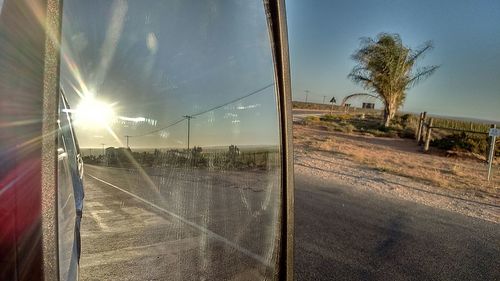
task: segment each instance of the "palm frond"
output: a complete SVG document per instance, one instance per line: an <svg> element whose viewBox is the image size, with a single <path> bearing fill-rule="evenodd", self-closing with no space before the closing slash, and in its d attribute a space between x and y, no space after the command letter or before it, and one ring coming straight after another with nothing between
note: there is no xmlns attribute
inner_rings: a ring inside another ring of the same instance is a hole
<svg viewBox="0 0 500 281"><path fill-rule="evenodd" d="M424 43L424 45L417 50L413 52L409 59L411 61L415 61L420 57L430 50L433 49L433 45L432 41L428 41Z"/></svg>
<svg viewBox="0 0 500 281"><path fill-rule="evenodd" d="M372 84L373 84L372 76L371 78L369 72L366 68L359 65L355 67L354 67L348 75L347 78L352 80L353 82L362 84L366 87Z"/></svg>
<svg viewBox="0 0 500 281"><path fill-rule="evenodd" d="M407 84L407 88L411 87L417 84L424 79L425 79L434 73L440 66L434 65L435 66L430 66L424 67L417 69L416 73L410 78Z"/></svg>
<svg viewBox="0 0 500 281"><path fill-rule="evenodd" d="M341 103L341 106L345 106L343 105L349 100L354 98L363 97L363 96L365 97L374 98L379 100L383 102L384 102L379 96L367 93L353 93L355 94L351 94L345 97L344 98Z"/></svg>

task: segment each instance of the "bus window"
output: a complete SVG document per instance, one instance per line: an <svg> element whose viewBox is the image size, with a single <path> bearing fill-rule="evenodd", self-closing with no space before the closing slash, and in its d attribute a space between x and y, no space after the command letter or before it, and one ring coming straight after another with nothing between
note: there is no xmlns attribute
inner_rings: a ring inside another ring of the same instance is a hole
<svg viewBox="0 0 500 281"><path fill-rule="evenodd" d="M271 280L279 278L282 227L283 187L283 153L277 82L267 13L263 1L95 1L65 0L63 9L60 85L68 101L73 124L84 166L83 180L85 193L80 232L82 245L80 259L73 257L72 263L79 263L80 279L85 280ZM67 183L61 179L59 189Z"/></svg>

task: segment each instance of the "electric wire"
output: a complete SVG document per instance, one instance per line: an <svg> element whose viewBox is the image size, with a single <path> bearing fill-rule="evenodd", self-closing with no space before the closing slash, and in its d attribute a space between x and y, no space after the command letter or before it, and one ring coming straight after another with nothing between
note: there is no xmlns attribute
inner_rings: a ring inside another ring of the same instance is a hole
<svg viewBox="0 0 500 281"><path fill-rule="evenodd" d="M243 96L237 98L233 100L227 102L199 112L190 115L186 115L182 118L175 121L161 128L150 131L142 134L134 135L130 135L131 138L141 137L159 132L166 129L174 126L189 118L185 116L193 117L198 116L219 109L228 105L249 97L260 93L274 85L274 82L263 87L253 91Z"/></svg>

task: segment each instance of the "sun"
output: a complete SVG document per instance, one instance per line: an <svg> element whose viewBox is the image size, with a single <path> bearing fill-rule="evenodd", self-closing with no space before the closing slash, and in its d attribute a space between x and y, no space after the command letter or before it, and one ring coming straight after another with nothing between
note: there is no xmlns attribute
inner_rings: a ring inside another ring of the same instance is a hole
<svg viewBox="0 0 500 281"><path fill-rule="evenodd" d="M96 99L94 94L88 93L84 95L74 111L75 115L75 121L82 125L89 126L96 126L104 128L109 128L111 124L115 121L116 117L113 107L113 105L100 100Z"/></svg>

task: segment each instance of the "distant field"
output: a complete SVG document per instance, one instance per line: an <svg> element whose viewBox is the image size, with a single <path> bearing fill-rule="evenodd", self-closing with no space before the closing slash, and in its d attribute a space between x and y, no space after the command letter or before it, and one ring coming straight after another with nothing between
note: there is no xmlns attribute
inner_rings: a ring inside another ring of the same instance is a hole
<svg viewBox="0 0 500 281"><path fill-rule="evenodd" d="M292 104L293 109L300 109L321 110L327 110L329 111L333 109L333 111L337 112L341 111L342 112L355 112L360 113L358 112L375 113L379 113L382 111L375 109L365 109L354 107L348 107L350 108L343 107L339 105L334 104L333 107L331 104L309 103L301 102L297 101L293 101Z"/></svg>
<svg viewBox="0 0 500 281"><path fill-rule="evenodd" d="M279 147L275 146L246 146L240 147L232 145L225 147L215 147L204 148L195 146L189 150L185 149L166 149L158 148L136 149L132 148L128 149L121 148L117 149L109 149L104 156L101 148L99 155L90 154L86 154L82 150L83 156L83 160L85 164L124 168L153 167L170 167L193 168L205 168L223 170L266 170L273 169L281 165L281 159L279 153Z"/></svg>
<svg viewBox="0 0 500 281"><path fill-rule="evenodd" d="M241 152L278 152L280 148L274 145L237 145ZM131 147L132 152L141 152L152 153L157 150L164 152L175 149L179 150L183 150L182 148L164 147L153 148L147 147L148 148L141 147L137 148L135 147ZM102 155L103 151L102 147L86 147L81 149L81 153L85 156L91 156L89 155L97 156ZM211 146L207 147L202 147L203 152L222 152L228 150L228 146Z"/></svg>

